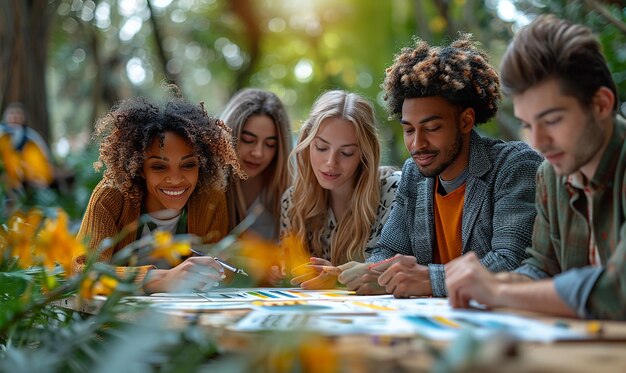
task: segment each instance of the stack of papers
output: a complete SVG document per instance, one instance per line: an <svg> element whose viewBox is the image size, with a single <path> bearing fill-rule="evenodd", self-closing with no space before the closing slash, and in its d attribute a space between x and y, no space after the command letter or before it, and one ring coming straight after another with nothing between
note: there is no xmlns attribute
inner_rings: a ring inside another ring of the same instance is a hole
<svg viewBox="0 0 626 373"><path fill-rule="evenodd" d="M151 307L166 312L206 312L236 309L250 309L249 313L230 328L239 331L253 332L260 331L281 331L306 330L328 335L360 334L402 336L418 335L435 340L451 340L463 332L469 332L478 338L489 338L497 334L506 334L514 338L526 341L546 342L583 339L590 337L583 332L511 314L477 310L457 310L450 307L446 299L436 298L421 298L395 299L392 295L362 296L346 290L305 290L297 288L252 288L248 289L218 289L205 293L183 294L155 294L149 297L135 297L150 299Z"/></svg>

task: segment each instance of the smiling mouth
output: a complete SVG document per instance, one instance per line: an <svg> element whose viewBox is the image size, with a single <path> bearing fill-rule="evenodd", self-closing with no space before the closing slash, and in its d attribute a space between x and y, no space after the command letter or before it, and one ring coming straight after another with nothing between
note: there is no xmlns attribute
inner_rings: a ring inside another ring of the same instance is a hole
<svg viewBox="0 0 626 373"><path fill-rule="evenodd" d="M548 159L555 159L560 157L563 153L561 152L556 153L556 152L554 153L544 153L544 157Z"/></svg>
<svg viewBox="0 0 626 373"><path fill-rule="evenodd" d="M183 194L187 191L186 187L185 189L175 190L169 190L161 189L161 191L165 194L169 196L173 196L174 197L179 196Z"/></svg>
<svg viewBox="0 0 626 373"><path fill-rule="evenodd" d="M414 155L412 156L414 160L418 165L423 166L430 164L435 158L436 157L436 153L427 153L429 154L424 154Z"/></svg>

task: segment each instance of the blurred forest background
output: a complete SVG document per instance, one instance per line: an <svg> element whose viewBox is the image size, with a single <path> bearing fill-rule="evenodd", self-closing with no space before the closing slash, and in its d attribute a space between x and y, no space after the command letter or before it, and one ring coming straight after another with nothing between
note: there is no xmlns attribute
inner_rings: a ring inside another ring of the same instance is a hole
<svg viewBox="0 0 626 373"><path fill-rule="evenodd" d="M626 5L620 0L223 0L3 0L0 6L0 110L15 101L25 104L29 124L48 140L59 167L71 170L76 188L64 207L75 217L80 216L93 186L101 178L90 169L97 155L97 145L90 142L94 122L121 98L138 95L159 96L165 80L178 84L188 99L196 102L203 101L211 114L218 115L231 95L243 87L261 87L275 92L287 105L295 131L299 128L315 98L324 90L338 88L359 92L376 104L382 136L384 163L400 165L407 155L402 141L400 126L388 120L383 108L380 86L385 70L401 47L412 45L415 35L437 45L456 38L459 31L470 32L489 54L494 65L499 66L500 58L515 31L542 13L550 13L590 26L598 33L623 101L626 95ZM485 135L515 140L521 136L509 102L505 100L495 121L479 128ZM36 196L42 204L53 203L59 196L49 194Z"/></svg>

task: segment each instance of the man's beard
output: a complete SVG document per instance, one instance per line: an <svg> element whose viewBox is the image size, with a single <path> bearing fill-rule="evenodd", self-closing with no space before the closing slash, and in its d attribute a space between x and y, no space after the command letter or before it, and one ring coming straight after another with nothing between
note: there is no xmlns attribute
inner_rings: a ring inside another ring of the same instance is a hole
<svg viewBox="0 0 626 373"><path fill-rule="evenodd" d="M454 143L452 147L447 149L446 154L446 158L440 165L433 169L423 168L418 166L420 173L425 177L433 178L436 177L446 170L456 159L460 153L463 147L463 138L460 131L457 130L456 134L456 138ZM412 154L413 155L421 154L417 152ZM426 151L425 154L429 154Z"/></svg>

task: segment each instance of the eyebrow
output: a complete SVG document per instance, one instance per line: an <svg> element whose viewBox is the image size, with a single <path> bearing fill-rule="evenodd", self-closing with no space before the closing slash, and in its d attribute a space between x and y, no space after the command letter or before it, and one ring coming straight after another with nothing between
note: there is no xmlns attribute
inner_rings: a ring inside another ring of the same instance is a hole
<svg viewBox="0 0 626 373"><path fill-rule="evenodd" d="M535 119L539 119L544 116L545 116L554 112L560 111L564 111L565 109L561 107L556 107L554 108L550 108L541 112L535 116Z"/></svg>
<svg viewBox="0 0 626 373"><path fill-rule="evenodd" d="M260 137L259 136L251 132L246 130L242 130L242 135L247 135L252 136L256 138ZM266 138L266 140L271 139L277 140L279 138L276 135L275 136L271 136Z"/></svg>
<svg viewBox="0 0 626 373"><path fill-rule="evenodd" d="M332 144L328 141L319 136L315 136L315 139L317 139L329 145L331 145ZM359 145L352 143L354 144L345 144L340 146L340 148L349 147L356 147Z"/></svg>
<svg viewBox="0 0 626 373"><path fill-rule="evenodd" d="M536 120L540 119L545 116L552 113L562 111L566 110L564 109L566 108L558 107L553 107L555 108L550 108L543 111L535 115L534 119ZM518 120L523 121L521 118L518 118L516 117Z"/></svg>
<svg viewBox="0 0 626 373"><path fill-rule="evenodd" d="M169 158L165 157L157 156L154 155L147 158L148 159L154 159L161 160L169 162ZM190 154L183 157L182 157L181 161L183 161L189 158L196 157L196 155L194 154Z"/></svg>
<svg viewBox="0 0 626 373"><path fill-rule="evenodd" d="M435 114L422 119L418 122L418 124L422 124L438 119L442 119L444 118L440 115L437 115ZM411 123L407 121L402 118L400 121L401 124L406 125L411 125Z"/></svg>

